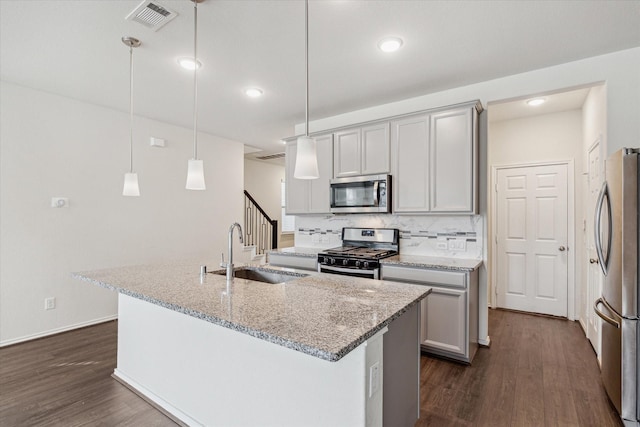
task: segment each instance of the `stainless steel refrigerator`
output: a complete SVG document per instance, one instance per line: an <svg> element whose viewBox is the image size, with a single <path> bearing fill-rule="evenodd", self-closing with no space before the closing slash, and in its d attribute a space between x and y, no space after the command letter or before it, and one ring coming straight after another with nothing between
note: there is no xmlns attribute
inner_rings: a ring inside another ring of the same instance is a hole
<svg viewBox="0 0 640 427"><path fill-rule="evenodd" d="M640 189L639 160L640 149L624 149L616 152L607 159L605 168L606 179L598 199L595 217L595 240L599 263L605 276L602 296L594 303L594 310L602 320L601 370L602 380L610 399L618 411L625 426L640 426L640 391L639 387L640 367L640 312L639 271L640 257L638 248L640 239L639 212Z"/></svg>

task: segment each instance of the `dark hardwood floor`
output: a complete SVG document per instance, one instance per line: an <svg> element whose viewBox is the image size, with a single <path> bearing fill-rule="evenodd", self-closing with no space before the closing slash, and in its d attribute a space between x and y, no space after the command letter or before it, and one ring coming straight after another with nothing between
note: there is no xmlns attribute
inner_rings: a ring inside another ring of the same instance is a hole
<svg viewBox="0 0 640 427"><path fill-rule="evenodd" d="M479 349L472 366L466 366L426 356L422 356L421 393L421 417L417 426L614 426L622 425L608 401L600 380L596 358L579 325L575 322L490 309L489 324L492 347ZM175 426L173 422L110 376L116 364L117 326L115 321L0 349L0 426Z"/></svg>
<svg viewBox="0 0 640 427"><path fill-rule="evenodd" d="M489 310L489 330L492 348L480 348L471 366L465 366L430 357L423 356L421 362L421 418L415 426L623 426L602 385L596 357L578 322L500 310Z"/></svg>

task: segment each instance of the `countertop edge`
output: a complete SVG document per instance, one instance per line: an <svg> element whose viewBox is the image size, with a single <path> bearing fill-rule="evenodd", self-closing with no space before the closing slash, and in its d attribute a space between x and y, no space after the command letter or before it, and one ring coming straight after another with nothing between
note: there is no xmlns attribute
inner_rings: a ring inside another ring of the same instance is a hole
<svg viewBox="0 0 640 427"><path fill-rule="evenodd" d="M399 266L419 268L428 269L436 269L441 270L456 271L471 272L477 270L482 265L483 261L481 260L472 260L477 261L473 267L450 265L443 264L439 263L411 261L406 261L387 259L383 259L379 261L382 266L387 265L395 265Z"/></svg>
<svg viewBox="0 0 640 427"><path fill-rule="evenodd" d="M426 297L431 291L431 287L425 285L425 293L407 304L401 309L363 334L357 339L335 352L324 350L280 337L268 333L231 322L174 304L154 298L100 281L83 276L78 273L71 273L73 278L97 285L103 288L123 294L174 311L229 329L278 345L315 357L331 362L337 362L357 347L388 325Z"/></svg>
<svg viewBox="0 0 640 427"><path fill-rule="evenodd" d="M267 250L267 254L281 255L286 256L291 256L307 258L317 258L317 254L324 249L306 248L302 248L307 250L302 252L299 248L298 251L295 250L287 251L283 249L290 249L288 248L281 249L277 249Z"/></svg>

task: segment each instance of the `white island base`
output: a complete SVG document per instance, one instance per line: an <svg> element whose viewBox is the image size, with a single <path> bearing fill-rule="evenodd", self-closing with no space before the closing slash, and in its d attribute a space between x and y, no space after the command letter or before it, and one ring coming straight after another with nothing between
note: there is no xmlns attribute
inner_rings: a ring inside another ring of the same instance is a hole
<svg viewBox="0 0 640 427"><path fill-rule="evenodd" d="M336 362L331 362L135 298L119 294L118 345L118 360L114 376L182 422L194 426L359 426L413 426L419 415L419 303Z"/></svg>

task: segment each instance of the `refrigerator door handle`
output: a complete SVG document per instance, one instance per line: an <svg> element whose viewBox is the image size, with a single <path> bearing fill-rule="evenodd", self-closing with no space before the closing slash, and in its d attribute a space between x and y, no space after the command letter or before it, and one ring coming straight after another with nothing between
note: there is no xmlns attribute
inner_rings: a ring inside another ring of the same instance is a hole
<svg viewBox="0 0 640 427"><path fill-rule="evenodd" d="M608 271L610 250L612 241L612 219L611 206L608 187L606 181L605 181L600 192L596 205L594 229L595 236L595 247L600 266L605 276L607 275ZM601 237L601 229L602 209L606 198L607 204L607 212L608 216L607 220L608 228L606 258L603 252Z"/></svg>
<svg viewBox="0 0 640 427"><path fill-rule="evenodd" d="M603 304L609 311L615 313L615 312L605 300L601 297L595 301L593 308L595 312L601 319L615 327L619 329L621 326L620 322L617 321L613 318L606 315L599 310L598 307L599 304Z"/></svg>

